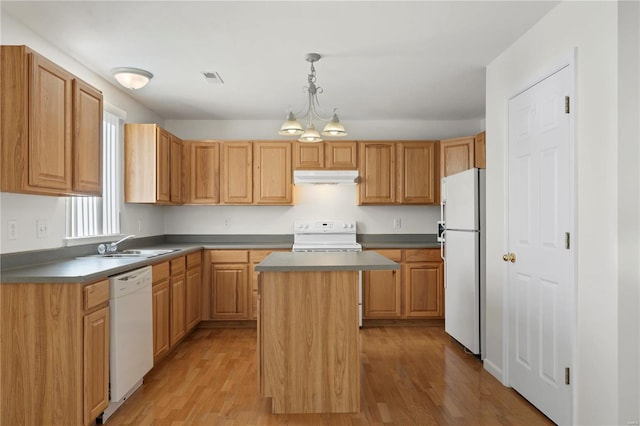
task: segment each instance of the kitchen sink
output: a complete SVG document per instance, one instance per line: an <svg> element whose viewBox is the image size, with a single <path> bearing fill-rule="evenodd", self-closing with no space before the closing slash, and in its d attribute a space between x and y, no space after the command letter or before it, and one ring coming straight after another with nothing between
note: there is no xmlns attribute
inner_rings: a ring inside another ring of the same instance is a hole
<svg viewBox="0 0 640 426"><path fill-rule="evenodd" d="M124 250L112 253L98 254L91 255L80 257L81 258L150 258L162 255L171 253L180 250L178 249L131 249L127 250Z"/></svg>

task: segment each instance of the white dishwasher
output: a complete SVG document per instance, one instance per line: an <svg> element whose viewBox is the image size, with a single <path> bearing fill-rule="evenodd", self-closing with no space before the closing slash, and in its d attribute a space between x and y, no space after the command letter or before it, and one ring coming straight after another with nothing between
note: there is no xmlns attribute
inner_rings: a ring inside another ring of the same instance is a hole
<svg viewBox="0 0 640 426"><path fill-rule="evenodd" d="M101 421L105 422L142 384L143 376L153 367L153 353L152 270L151 265L110 278L110 403L102 416Z"/></svg>

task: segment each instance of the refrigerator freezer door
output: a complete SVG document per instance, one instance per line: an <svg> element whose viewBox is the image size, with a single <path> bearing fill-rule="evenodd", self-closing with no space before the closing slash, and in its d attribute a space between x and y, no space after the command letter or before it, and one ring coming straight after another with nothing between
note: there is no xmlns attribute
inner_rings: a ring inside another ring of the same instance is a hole
<svg viewBox="0 0 640 426"><path fill-rule="evenodd" d="M445 202L444 209L444 215L445 225L447 229L465 230L479 230L479 225L478 204L479 200L478 195L478 169L474 168L443 178L444 198Z"/></svg>
<svg viewBox="0 0 640 426"><path fill-rule="evenodd" d="M472 231L453 231L447 230L445 242L445 331L469 350L475 354L480 354L480 317L479 313L480 305L479 254L479 233Z"/></svg>

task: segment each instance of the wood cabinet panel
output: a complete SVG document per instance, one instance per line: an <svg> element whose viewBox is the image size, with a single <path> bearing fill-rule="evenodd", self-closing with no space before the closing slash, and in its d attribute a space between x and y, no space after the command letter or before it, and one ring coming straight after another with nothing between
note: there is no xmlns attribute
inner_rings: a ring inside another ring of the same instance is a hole
<svg viewBox="0 0 640 426"><path fill-rule="evenodd" d="M402 283L400 270L376 270L372 271L363 271L363 319L377 319L398 318L402 318Z"/></svg>
<svg viewBox="0 0 640 426"><path fill-rule="evenodd" d="M186 257L179 257L170 261L170 269L171 273L170 280L170 303L171 307L170 320L170 347L175 346L186 334L186 276L185 272L186 262Z"/></svg>
<svg viewBox="0 0 640 426"><path fill-rule="evenodd" d="M395 143L391 142L361 142L359 146L360 172L359 197L359 204L392 204L395 202L396 180L396 162Z"/></svg>
<svg viewBox="0 0 640 426"><path fill-rule="evenodd" d="M165 277L157 281L154 280L152 291L153 323L153 343L154 365L169 352L170 346L170 301L169 278Z"/></svg>
<svg viewBox="0 0 640 426"><path fill-rule="evenodd" d="M29 167L29 185L40 187L70 191L72 176L71 166L72 150L71 116L72 110L72 75L52 62L36 54L29 54L30 70L29 137L28 161Z"/></svg>
<svg viewBox="0 0 640 426"><path fill-rule="evenodd" d="M103 99L101 92L78 79L73 79L73 184L72 188L74 192L80 192L100 196L102 192L102 151Z"/></svg>
<svg viewBox="0 0 640 426"><path fill-rule="evenodd" d="M170 133L162 128L156 127L156 142L157 146L156 151L156 167L155 169L157 185L156 190L156 201L165 202L169 202L171 199L171 186L170 182L171 176L170 170L171 140Z"/></svg>
<svg viewBox="0 0 640 426"><path fill-rule="evenodd" d="M421 142L402 142L398 144L398 196L397 201L401 204L435 204L438 200L439 183L437 181L439 176L438 171L438 145L436 141L423 141Z"/></svg>
<svg viewBox="0 0 640 426"><path fill-rule="evenodd" d="M247 286L248 264L211 264L211 315L212 319L247 319Z"/></svg>
<svg viewBox="0 0 640 426"><path fill-rule="evenodd" d="M404 265L404 273L406 281L406 314L407 318L439 318L443 317L444 313L442 272L443 268L442 262L429 262L427 263L408 263Z"/></svg>
<svg viewBox="0 0 640 426"><path fill-rule="evenodd" d="M475 141L473 136L443 140L440 143L440 168L442 177L448 176L474 167L475 161Z"/></svg>
<svg viewBox="0 0 640 426"><path fill-rule="evenodd" d="M221 172L221 203L228 204L251 204L253 200L253 155L252 144L249 142L223 142L222 147Z"/></svg>
<svg viewBox="0 0 640 426"><path fill-rule="evenodd" d="M294 159L294 165L295 169L309 170L312 169L320 169L324 168L324 152L325 154L324 143L307 143L295 142Z"/></svg>
<svg viewBox="0 0 640 426"><path fill-rule="evenodd" d="M89 310L99 306L103 304L108 303L110 293L109 280L104 280L97 283L84 286L83 292L84 294L84 309Z"/></svg>
<svg viewBox="0 0 640 426"><path fill-rule="evenodd" d="M475 136L474 142L475 160L475 167L480 168L486 168L486 132L483 131Z"/></svg>
<svg viewBox="0 0 640 426"><path fill-rule="evenodd" d="M325 168L330 169L341 169L350 170L357 169L358 165L357 158L357 143L354 141L331 142L326 142L324 147L325 149Z"/></svg>
<svg viewBox="0 0 640 426"><path fill-rule="evenodd" d="M200 296L202 281L201 264L198 257L198 263L191 264L187 269L186 274L186 325L187 333L191 330L199 323L201 318L200 303L201 303ZM198 251L198 256L201 254Z"/></svg>
<svg viewBox="0 0 640 426"><path fill-rule="evenodd" d="M219 191L220 185L220 146L219 142L213 141L183 141L183 145L184 185L185 193L183 199L184 204L217 204L220 200Z"/></svg>
<svg viewBox="0 0 640 426"><path fill-rule="evenodd" d="M259 204L267 204L272 205L277 204L286 205L292 203L292 171L291 167L292 151L292 144L289 142L254 142L253 162L254 182L253 186L254 190L254 203Z"/></svg>
<svg viewBox="0 0 640 426"><path fill-rule="evenodd" d="M209 258L211 263L245 263L249 262L249 250L211 250L209 253Z"/></svg>
<svg viewBox="0 0 640 426"><path fill-rule="evenodd" d="M182 201L182 141L174 135L170 134L169 137L170 142L169 169L169 176L170 200L172 204L180 204Z"/></svg>
<svg viewBox="0 0 640 426"><path fill-rule="evenodd" d="M84 424L90 424L102 413L109 403L109 352L110 339L109 308L108 306L84 316L84 319L84 402Z"/></svg>

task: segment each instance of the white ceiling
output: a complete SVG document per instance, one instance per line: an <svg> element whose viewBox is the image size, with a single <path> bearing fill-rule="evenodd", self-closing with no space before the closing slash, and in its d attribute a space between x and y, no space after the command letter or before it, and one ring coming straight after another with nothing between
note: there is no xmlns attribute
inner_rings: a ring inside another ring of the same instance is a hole
<svg viewBox="0 0 640 426"><path fill-rule="evenodd" d="M341 120L435 120L479 119L484 117L485 95L485 67L559 2L541 1L258 1L42 1L1 1L2 10L108 80L117 84L110 73L110 68L128 66L146 69L155 75L150 85L130 95L166 119L213 119L264 120L283 119L289 107L296 111L306 106L304 93L309 65L305 60L306 53L316 52L324 56L316 65L318 85L324 88L319 101L325 112L337 107ZM202 71L217 71L224 81L223 85L208 84L201 75Z"/></svg>

